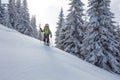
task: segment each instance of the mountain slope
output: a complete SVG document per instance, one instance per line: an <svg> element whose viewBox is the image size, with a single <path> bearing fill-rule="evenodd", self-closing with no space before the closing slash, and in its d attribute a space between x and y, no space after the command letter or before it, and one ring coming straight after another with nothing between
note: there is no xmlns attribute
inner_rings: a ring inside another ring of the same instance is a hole
<svg viewBox="0 0 120 80"><path fill-rule="evenodd" d="M57 49L53 47L50 47L43 45L43 43L38 40L37 40L21 34L15 31L2 26L1 24L0 26L0 80L119 80L120 78L120 76L115 74L112 74L106 71L94 66L71 55L67 53Z"/></svg>

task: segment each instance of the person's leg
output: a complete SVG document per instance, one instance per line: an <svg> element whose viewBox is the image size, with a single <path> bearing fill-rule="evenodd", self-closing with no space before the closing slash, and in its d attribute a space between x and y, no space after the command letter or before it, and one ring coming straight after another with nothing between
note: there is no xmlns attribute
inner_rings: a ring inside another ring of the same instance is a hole
<svg viewBox="0 0 120 80"><path fill-rule="evenodd" d="M49 35L46 36L47 42L48 46L50 42L49 41Z"/></svg>
<svg viewBox="0 0 120 80"><path fill-rule="evenodd" d="M47 37L44 33L44 40L43 40L45 44L46 42Z"/></svg>

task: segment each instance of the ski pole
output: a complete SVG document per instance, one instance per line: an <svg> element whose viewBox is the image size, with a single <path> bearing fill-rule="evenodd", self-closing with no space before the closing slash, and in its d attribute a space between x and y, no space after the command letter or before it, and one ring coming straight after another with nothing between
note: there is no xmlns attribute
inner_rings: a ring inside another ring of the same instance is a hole
<svg viewBox="0 0 120 80"><path fill-rule="evenodd" d="M51 46L53 46L52 36L51 39Z"/></svg>

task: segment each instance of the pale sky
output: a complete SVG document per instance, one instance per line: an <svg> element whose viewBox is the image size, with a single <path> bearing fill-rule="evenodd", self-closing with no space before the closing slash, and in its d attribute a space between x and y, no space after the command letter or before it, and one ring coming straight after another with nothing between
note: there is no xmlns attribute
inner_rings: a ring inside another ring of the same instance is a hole
<svg viewBox="0 0 120 80"><path fill-rule="evenodd" d="M43 25L47 23L53 28L57 28L56 27L56 23L58 20L58 18L61 7L63 7L63 8L65 12L63 12L67 14L67 12L66 12L68 9L68 1L70 0L37 0L31 1L33 0L28 0L28 4L30 11L31 14L36 15L37 20L37 24L38 26L40 22L41 23L41 27L45 26ZM51 29L53 30L55 29Z"/></svg>
<svg viewBox="0 0 120 80"><path fill-rule="evenodd" d="M50 26L51 31L55 34L52 35L55 35L56 25L56 24L58 20L59 15L61 7L63 7L64 12L65 16L66 16L68 12L66 11L69 9L69 5L68 5L70 2L70 0L27 0L28 4L29 11L31 15L36 15L37 23L38 26L40 22L41 24L42 29L47 22ZM115 20L120 23L120 0L110 0L112 1L111 6L112 11L115 15ZM82 1L86 4L87 4L87 0L80 0ZM8 0L3 0L1 1L5 2Z"/></svg>
<svg viewBox="0 0 120 80"><path fill-rule="evenodd" d="M68 12L67 12L69 8L69 4L68 6L69 2L69 0L37 0L31 1L33 0L28 0L28 4L30 11L31 14L36 15L37 20L37 24L38 26L40 22L41 23L41 27L42 29L47 22L50 26L51 31L52 31L54 38L53 36L53 40L55 38L54 34L55 36L56 27L57 25L56 24L58 21L59 14L61 9L61 7L63 7L64 13L65 17L66 16ZM83 0L85 2L88 0Z"/></svg>
<svg viewBox="0 0 120 80"><path fill-rule="evenodd" d="M33 0L28 0L28 4L30 11L31 14L35 14L37 18L38 22L41 22L41 24L50 23L52 26L53 24L56 25L55 21L56 22L57 22L59 14L61 7L63 7L64 13L66 16L67 14L67 10L69 9L69 5L67 4L69 4L69 0L37 0L31 1ZM83 0L85 2L88 0Z"/></svg>
<svg viewBox="0 0 120 80"><path fill-rule="evenodd" d="M44 27L45 23L48 23L50 26L50 28L53 33L53 35L55 35L56 25L56 24L58 20L59 15L61 7L63 7L64 12L65 16L68 14L67 10L69 9L69 5L68 5L70 2L70 0L33 0L35 1L31 0L27 0L28 2L28 4L29 10L32 15L36 15L37 21L37 26L40 22L41 24L42 29ZM112 11L115 15L115 20L118 22L120 22L120 0L110 0L112 1L111 6ZM87 0L80 0L83 1L87 6Z"/></svg>
<svg viewBox="0 0 120 80"><path fill-rule="evenodd" d="M37 26L40 22L41 23L41 27L43 27L45 23L49 23L53 31L54 31L54 30L56 27L56 22L58 21L59 13L62 6L64 11L65 17L67 14L67 10L69 9L69 5L68 5L70 1L68 0L33 0L35 1L31 0L27 0L28 2L28 6L29 10L32 15L36 15L37 21ZM112 0L111 7L112 11L115 15L116 18L114 19L118 22L120 22L120 16L119 18L120 14L120 0ZM81 0L86 4L87 4L87 0Z"/></svg>
<svg viewBox="0 0 120 80"><path fill-rule="evenodd" d="M43 24L48 23L52 26L56 26L56 22L58 21L59 11L60 13L60 8L63 7L64 13L66 16L67 14L67 10L69 9L69 5L68 5L70 1L71 0L27 0L28 2L28 7L31 15L36 15L37 21L37 26L39 22L43 25ZM115 20L118 22L120 22L120 0L110 0L112 1L111 6L112 11L115 15ZM83 1L86 5L88 0L80 0ZM2 0L2 2L6 2L9 0Z"/></svg>

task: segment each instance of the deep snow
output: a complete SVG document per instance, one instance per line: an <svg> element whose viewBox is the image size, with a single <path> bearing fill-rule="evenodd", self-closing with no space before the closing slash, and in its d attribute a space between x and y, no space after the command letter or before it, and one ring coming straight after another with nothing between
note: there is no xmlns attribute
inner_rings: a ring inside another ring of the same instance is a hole
<svg viewBox="0 0 120 80"><path fill-rule="evenodd" d="M110 73L104 70L90 64L82 60L81 60L74 56L60 50L56 48L43 45L43 43L38 40L32 38L21 34L16 31L9 29L1 25L0 26L0 80L120 80L120 75Z"/></svg>

